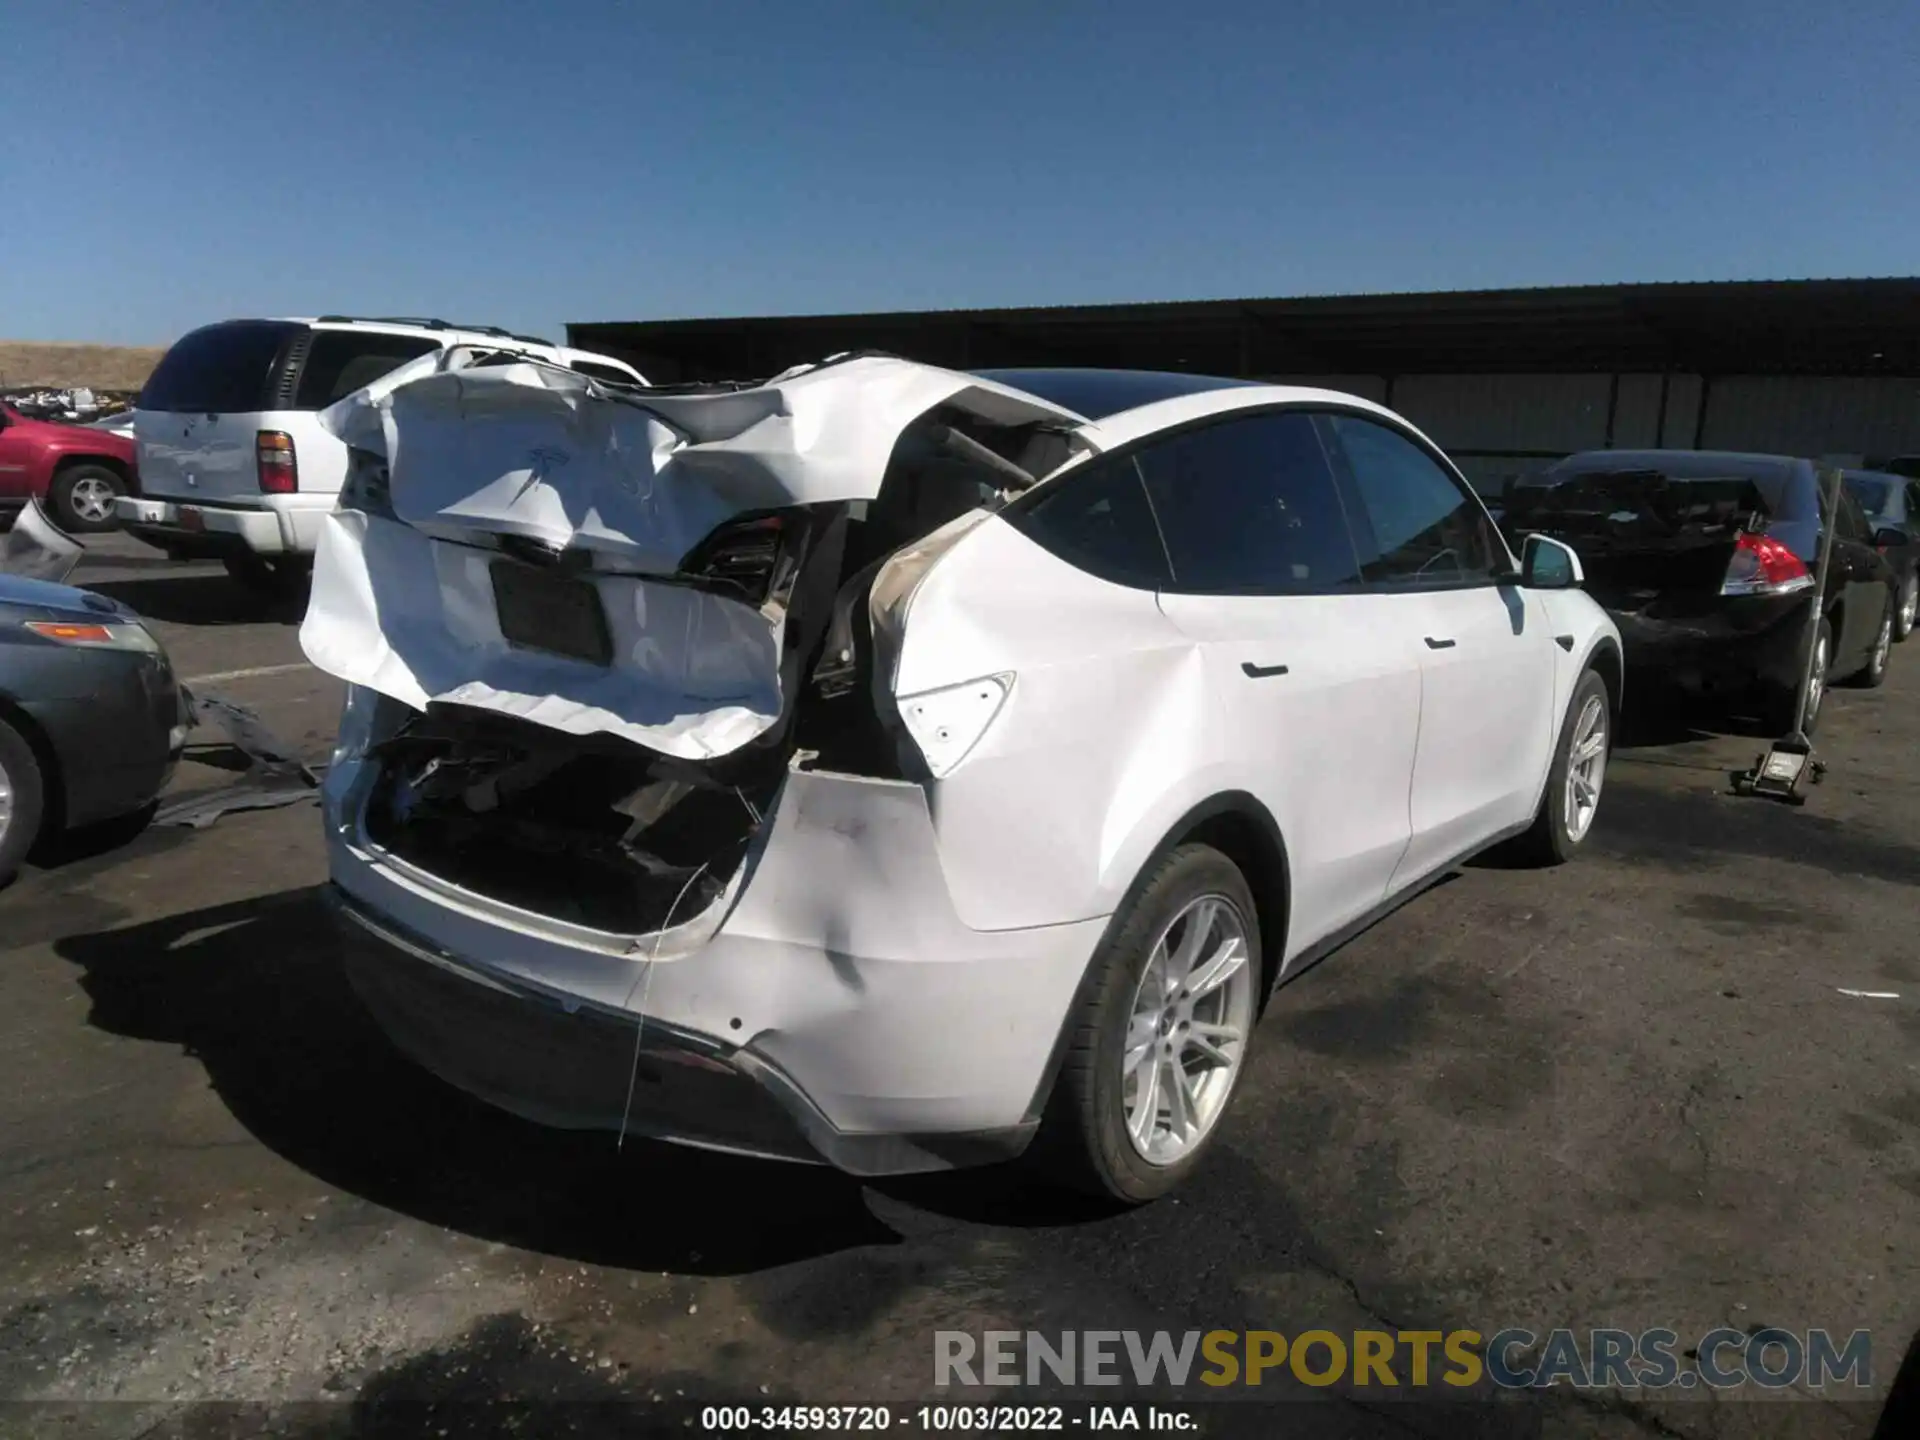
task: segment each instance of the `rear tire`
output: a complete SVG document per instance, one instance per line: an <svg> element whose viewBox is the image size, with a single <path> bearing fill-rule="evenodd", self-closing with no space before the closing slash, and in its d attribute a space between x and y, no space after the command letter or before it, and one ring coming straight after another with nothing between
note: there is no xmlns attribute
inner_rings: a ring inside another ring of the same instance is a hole
<svg viewBox="0 0 1920 1440"><path fill-rule="evenodd" d="M287 557L268 558L249 553L244 555L225 557L223 564L230 578L253 593L273 600L286 600L298 598L305 588L311 575L311 563L302 559Z"/></svg>
<svg viewBox="0 0 1920 1440"><path fill-rule="evenodd" d="M1067 1051L1032 1155L1061 1182L1102 1199L1138 1206L1177 1188L1203 1161L1244 1074L1261 981L1259 920L1247 882L1235 863L1210 846L1189 843L1171 851L1137 882L1094 956L1069 1030ZM1201 975L1192 992L1162 983L1178 964L1190 928L1199 930L1191 975L1174 977L1178 986ZM1197 1117L1189 1138L1179 1135L1172 1086L1177 1086L1185 1114ZM1204 1042L1231 1060L1230 1068L1213 1062L1194 1048ZM1183 1008L1210 1007L1189 1021L1174 1017ZM1157 1024L1141 1005L1168 1007ZM1185 1070L1190 1055L1204 1062L1198 1075ZM1235 933L1241 943L1238 964L1232 963ZM1171 1066L1180 1066L1183 1081L1173 1081ZM1203 988L1217 967L1217 985ZM1168 1125L1158 1124L1164 1106Z"/></svg>
<svg viewBox="0 0 1920 1440"><path fill-rule="evenodd" d="M1832 654L1832 631L1827 621L1822 618L1817 629L1815 675L1818 684L1809 690L1807 715L1799 727L1802 734L1811 738L1823 710ZM1799 717L1794 713L1798 696L1797 687L1771 691L1765 699L1761 717L1765 729L1772 735L1784 736L1793 732Z"/></svg>
<svg viewBox="0 0 1920 1440"><path fill-rule="evenodd" d="M79 464L62 469L53 479L49 488L49 497L60 527L70 533L99 533L119 528L114 510L114 500L127 491L126 483L117 472L103 465Z"/></svg>
<svg viewBox="0 0 1920 1440"><path fill-rule="evenodd" d="M1878 688L1884 684L1887 676L1895 626L1896 602L1890 593L1865 666L1849 682L1857 688Z"/></svg>
<svg viewBox="0 0 1920 1440"><path fill-rule="evenodd" d="M1542 867L1558 865L1571 858L1590 835L1602 791L1613 742L1613 708L1605 680L1591 668L1581 675L1569 702L1539 808L1531 828L1505 846L1508 857L1520 863Z"/></svg>
<svg viewBox="0 0 1920 1440"><path fill-rule="evenodd" d="M44 813L44 783L39 764L27 740L5 720L0 720L0 886L12 879L38 837Z"/></svg>

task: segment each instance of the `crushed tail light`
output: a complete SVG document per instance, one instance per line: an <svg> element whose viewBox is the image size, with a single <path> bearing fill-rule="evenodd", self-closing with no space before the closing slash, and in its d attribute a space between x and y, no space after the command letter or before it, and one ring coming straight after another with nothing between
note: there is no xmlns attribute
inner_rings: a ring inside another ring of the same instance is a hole
<svg viewBox="0 0 1920 1440"><path fill-rule="evenodd" d="M259 431L256 438L256 456L259 488L263 494L294 494L298 489L298 472L294 441L285 431Z"/></svg>
<svg viewBox="0 0 1920 1440"><path fill-rule="evenodd" d="M777 515L766 515L726 525L705 539L679 566L684 573L733 590L755 607L765 604L774 589L787 531L787 518Z"/></svg>
<svg viewBox="0 0 1920 1440"><path fill-rule="evenodd" d="M1782 542L1769 536L1744 532L1739 535L1720 593L1724 595L1783 595L1810 588L1815 581L1804 561Z"/></svg>

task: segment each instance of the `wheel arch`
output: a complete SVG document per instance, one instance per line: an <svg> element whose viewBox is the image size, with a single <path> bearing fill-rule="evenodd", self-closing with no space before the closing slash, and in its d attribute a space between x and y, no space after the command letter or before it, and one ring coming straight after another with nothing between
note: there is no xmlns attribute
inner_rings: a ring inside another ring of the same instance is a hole
<svg viewBox="0 0 1920 1440"><path fill-rule="evenodd" d="M1227 856L1241 871L1254 898L1261 939L1261 973L1255 1002L1262 1007L1281 971L1286 948L1290 911L1290 863L1283 833L1268 807L1245 790L1231 789L1213 793L1182 811L1131 870L1100 939L1090 954L1025 1117L1032 1123L1041 1117L1058 1080L1074 1019L1084 1006L1097 959L1124 918L1125 901L1138 883L1172 850L1189 843L1208 844Z"/></svg>
<svg viewBox="0 0 1920 1440"><path fill-rule="evenodd" d="M0 690L0 720L19 734L33 754L40 771L42 794L42 810L39 839L63 829L67 809L66 782L57 752L49 736L35 717L10 694Z"/></svg>
<svg viewBox="0 0 1920 1440"><path fill-rule="evenodd" d="M1129 879L1126 893L1168 853L1186 843L1206 844L1226 855L1242 872L1254 899L1261 938L1260 993L1264 995L1278 976L1286 950L1291 898L1290 863L1287 847L1279 825L1266 805L1244 789L1218 792L1186 809L1164 832Z"/></svg>
<svg viewBox="0 0 1920 1440"><path fill-rule="evenodd" d="M124 461L113 455L90 452L66 452L56 457L49 475L49 484L66 471L82 466L95 466L114 472L131 488L133 481L132 470Z"/></svg>
<svg viewBox="0 0 1920 1440"><path fill-rule="evenodd" d="M1593 669L1598 673L1607 689L1612 720L1617 723L1623 710L1625 670L1620 644L1611 636L1602 636L1588 653L1582 669Z"/></svg>

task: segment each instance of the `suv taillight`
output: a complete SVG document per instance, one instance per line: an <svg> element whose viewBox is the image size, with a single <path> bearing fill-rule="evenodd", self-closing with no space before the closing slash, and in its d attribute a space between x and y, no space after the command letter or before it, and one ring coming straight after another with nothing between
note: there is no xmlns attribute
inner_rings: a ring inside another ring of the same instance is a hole
<svg viewBox="0 0 1920 1440"><path fill-rule="evenodd" d="M1722 595L1782 595L1811 587L1815 582L1805 563L1785 544L1772 537L1743 532L1739 536L1721 590Z"/></svg>
<svg viewBox="0 0 1920 1440"><path fill-rule="evenodd" d="M259 431L256 440L256 454L259 488L263 494L288 494L298 491L298 473L294 442L288 433L275 431Z"/></svg>

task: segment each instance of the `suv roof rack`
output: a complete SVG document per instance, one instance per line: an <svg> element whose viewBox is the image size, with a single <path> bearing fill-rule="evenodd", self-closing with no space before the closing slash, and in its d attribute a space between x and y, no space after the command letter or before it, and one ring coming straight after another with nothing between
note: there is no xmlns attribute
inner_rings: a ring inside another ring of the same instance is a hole
<svg viewBox="0 0 1920 1440"><path fill-rule="evenodd" d="M464 332L555 348L550 340L541 337L514 333L496 326L459 324L432 317L406 316L352 316L340 314L327 314L316 317L317 323L362 323L407 325L423 329Z"/></svg>

